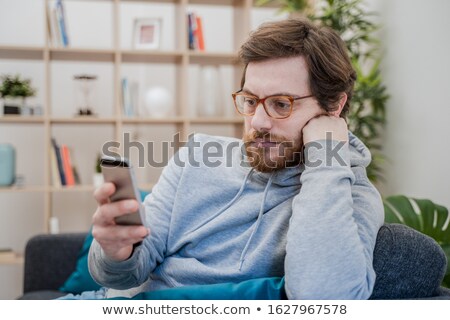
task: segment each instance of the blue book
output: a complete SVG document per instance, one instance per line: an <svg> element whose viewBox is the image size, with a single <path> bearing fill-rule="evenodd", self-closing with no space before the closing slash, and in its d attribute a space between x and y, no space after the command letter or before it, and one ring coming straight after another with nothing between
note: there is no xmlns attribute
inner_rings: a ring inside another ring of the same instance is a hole
<svg viewBox="0 0 450 320"><path fill-rule="evenodd" d="M62 39L63 46L66 47L69 45L69 41L67 31L66 21L65 17L64 6L62 0L57 0L56 6L57 10L58 21Z"/></svg>
<svg viewBox="0 0 450 320"><path fill-rule="evenodd" d="M188 16L188 39L189 49L195 49L194 38L194 20L195 18L193 13L189 13Z"/></svg>
<svg viewBox="0 0 450 320"><path fill-rule="evenodd" d="M65 186L66 184L66 180L65 176L63 163L62 159L59 145L57 144L55 139L53 137L52 140L52 145L56 156L58 169L59 175L60 175L61 185Z"/></svg>

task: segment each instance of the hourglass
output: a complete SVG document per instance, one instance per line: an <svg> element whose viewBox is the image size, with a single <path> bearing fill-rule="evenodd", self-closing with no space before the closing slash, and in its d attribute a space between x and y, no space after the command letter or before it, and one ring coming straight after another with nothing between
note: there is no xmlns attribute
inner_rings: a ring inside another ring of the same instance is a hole
<svg viewBox="0 0 450 320"><path fill-rule="evenodd" d="M97 80L97 76L93 75L83 74L75 75L74 78L76 84L77 110L77 115L84 116L90 116L94 115L93 109L90 101L95 82Z"/></svg>

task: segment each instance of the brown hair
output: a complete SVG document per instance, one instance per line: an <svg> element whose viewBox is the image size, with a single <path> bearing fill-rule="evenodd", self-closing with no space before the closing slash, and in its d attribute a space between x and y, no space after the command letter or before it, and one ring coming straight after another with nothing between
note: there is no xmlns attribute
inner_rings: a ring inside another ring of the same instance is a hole
<svg viewBox="0 0 450 320"><path fill-rule="evenodd" d="M309 72L309 86L312 94L324 110L329 111L335 110L343 92L347 94L347 101L341 113L341 117L345 117L348 112L350 101L352 97L354 83L356 79L356 74L347 53L345 44L338 34L328 27L319 27L304 19L288 19L280 21L264 23L258 29L251 33L249 38L242 46L239 53L239 58L245 66L241 82L241 89L244 85L246 69L249 63L264 60L300 56L304 56Z"/></svg>

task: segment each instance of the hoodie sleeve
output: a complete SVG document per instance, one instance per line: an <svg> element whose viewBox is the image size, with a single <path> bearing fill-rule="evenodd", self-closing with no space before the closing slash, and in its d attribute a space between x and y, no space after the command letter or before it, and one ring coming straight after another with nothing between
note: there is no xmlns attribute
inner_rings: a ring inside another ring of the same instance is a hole
<svg viewBox="0 0 450 320"><path fill-rule="evenodd" d="M334 141L316 141L306 145L305 152L306 157L305 168L300 179L302 185L300 193L293 200L293 211L288 230L285 265L286 287L287 296L291 299L366 299L370 297L374 286L375 274L372 263L377 233L383 223L384 215L381 197L376 189L369 181L364 166L350 166L350 154L348 145Z"/></svg>
<svg viewBox="0 0 450 320"><path fill-rule="evenodd" d="M144 202L146 226L150 229L150 234L141 244L136 246L131 257L125 261L117 262L110 259L105 256L99 244L94 240L91 246L88 263L90 273L96 282L106 287L116 289L128 289L138 286L147 280L150 274L158 264L163 261L167 247L167 240L170 226L172 210L177 193L177 187L187 159L187 148L183 147L170 161L168 165L164 169L158 182L153 189L151 194L147 196Z"/></svg>

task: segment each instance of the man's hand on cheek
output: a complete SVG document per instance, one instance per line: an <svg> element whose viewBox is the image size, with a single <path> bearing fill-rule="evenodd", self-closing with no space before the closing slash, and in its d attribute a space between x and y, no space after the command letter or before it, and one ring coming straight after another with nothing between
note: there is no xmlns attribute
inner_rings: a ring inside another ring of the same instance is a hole
<svg viewBox="0 0 450 320"><path fill-rule="evenodd" d="M348 142L348 131L347 124L344 119L339 117L327 115L320 115L313 118L306 124L302 130L303 141L303 145L313 141L324 140L328 138L338 141Z"/></svg>

